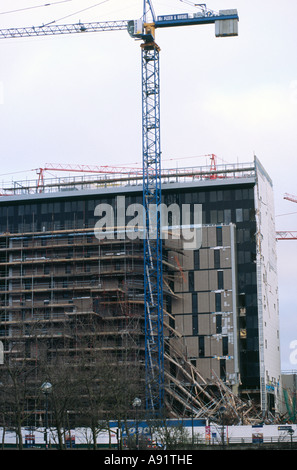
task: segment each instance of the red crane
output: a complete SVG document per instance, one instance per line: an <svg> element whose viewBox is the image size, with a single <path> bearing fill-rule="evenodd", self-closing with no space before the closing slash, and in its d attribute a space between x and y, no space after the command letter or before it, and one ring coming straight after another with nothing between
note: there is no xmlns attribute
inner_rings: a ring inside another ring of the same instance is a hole
<svg viewBox="0 0 297 470"><path fill-rule="evenodd" d="M45 171L55 171L53 172L63 171L83 173L84 172L88 173L105 174L117 174L138 176L142 176L142 169L136 168L130 168L126 166L122 167L104 165L100 166L94 165L72 164L50 163L46 163L44 167L36 169L38 175L37 190L43 187L44 183L44 175ZM212 154L204 155L210 158L210 172L211 174L210 179L217 179L216 169L217 171L216 162L216 155Z"/></svg>
<svg viewBox="0 0 297 470"><path fill-rule="evenodd" d="M297 203L297 197L293 195L291 195L286 193L284 196L284 199L289 200L289 201Z"/></svg>
<svg viewBox="0 0 297 470"><path fill-rule="evenodd" d="M129 174L133 171L133 174L139 173L139 175L142 175L142 169L136 169L138 170L132 168L111 166L105 165L101 166L91 165L84 165L78 164L74 165L70 164L46 163L44 168L38 168L37 171L38 176L37 189L44 185L44 171L57 171L80 172L94 173L111 174Z"/></svg>
<svg viewBox="0 0 297 470"><path fill-rule="evenodd" d="M277 238L276 236L277 240L297 240L297 231L278 231L276 232Z"/></svg>
<svg viewBox="0 0 297 470"><path fill-rule="evenodd" d="M210 156L211 165L210 166L211 171L215 172L211 174L210 179L215 179L217 178L217 174L215 173L216 171L216 155L212 154L208 155Z"/></svg>

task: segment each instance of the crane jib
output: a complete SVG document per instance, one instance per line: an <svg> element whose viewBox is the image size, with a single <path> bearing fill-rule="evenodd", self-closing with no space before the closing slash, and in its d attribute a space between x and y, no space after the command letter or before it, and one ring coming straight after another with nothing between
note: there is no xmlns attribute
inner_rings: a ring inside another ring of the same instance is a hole
<svg viewBox="0 0 297 470"><path fill-rule="evenodd" d="M0 39L38 36L57 35L77 33L126 30L135 38L143 36L144 30L144 25L142 20L119 20L113 21L56 25L51 24L38 26L17 28L0 29ZM215 23L216 27L216 36L227 36L238 35L238 30L237 25L239 18L236 10L222 10L217 14L195 14L192 16L185 14L158 16L154 24L155 29L160 28L182 26L201 25L206 24Z"/></svg>
<svg viewBox="0 0 297 470"><path fill-rule="evenodd" d="M157 28L182 25L181 26L189 25L208 24L213 23L216 21L234 20L238 21L239 19L237 12L228 14L210 15L195 15L192 17L187 14L177 15L172 15L158 16L154 26Z"/></svg>
<svg viewBox="0 0 297 470"><path fill-rule="evenodd" d="M88 23L65 24L63 25L52 25L52 24L33 27L14 28L6 29L0 29L0 39L26 37L39 36L56 35L77 33L92 32L110 31L123 30L127 30L128 20L119 20L117 21L96 22Z"/></svg>

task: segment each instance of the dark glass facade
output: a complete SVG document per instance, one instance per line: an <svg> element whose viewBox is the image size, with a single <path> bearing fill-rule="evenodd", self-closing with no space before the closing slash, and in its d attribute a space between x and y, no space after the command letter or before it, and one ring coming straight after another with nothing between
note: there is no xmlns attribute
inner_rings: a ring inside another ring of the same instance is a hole
<svg viewBox="0 0 297 470"><path fill-rule="evenodd" d="M259 349L256 262L256 232L254 184L220 184L217 180L215 185L201 186L187 186L181 184L179 189L171 189L169 184L164 186L163 193L163 202L168 205L175 203L181 207L182 204L202 204L202 224L207 225L217 225L217 244L220 245L221 237L220 224L227 225L231 223L236 224L238 301L239 308L245 309L246 314L239 318L238 330L246 332L240 339L239 346L239 362L242 389L259 389ZM94 214L94 210L97 204L107 203L114 207L116 216L116 193L107 194L101 190L95 195L86 195L82 191L70 196L65 193L55 193L52 198L48 193L45 198L41 195L12 199L1 198L0 207L0 232L23 233L37 232L42 233L67 229L93 228L98 219ZM125 191L120 193L125 196L125 206L135 203L142 203L141 187L135 188L135 192ZM193 292L192 302L193 324L193 334L198 333L198 322L199 306ZM203 355L204 347L204 339L201 335L199 339L199 350ZM199 250L194 255L195 268L199 267ZM216 327L219 333L221 327L219 316ZM215 269L220 269L219 260L215 261ZM193 291L193 280L189 279L190 290ZM218 273L218 284L223 282ZM94 236L91 231L89 236ZM170 301L168 298L168 310Z"/></svg>

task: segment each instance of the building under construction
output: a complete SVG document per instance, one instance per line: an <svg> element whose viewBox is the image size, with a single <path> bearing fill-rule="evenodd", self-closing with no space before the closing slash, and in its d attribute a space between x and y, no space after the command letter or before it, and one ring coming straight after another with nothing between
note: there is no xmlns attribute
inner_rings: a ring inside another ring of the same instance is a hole
<svg viewBox="0 0 297 470"><path fill-rule="evenodd" d="M194 416L214 419L223 405L232 417L231 422L254 422L258 417L278 415L281 385L277 270L272 182L257 158L251 163L162 171L162 201L167 208L186 205L189 209L189 223L193 225L194 207L201 207L201 246L188 250L180 238L174 236L172 214L168 211L167 235L163 241L164 348L165 403L167 416ZM127 209L142 203L142 173L121 171L44 179L40 173L38 181L19 182L3 188L0 202L0 336L4 349L4 363L23 360L34 363L39 354L44 354L49 364L54 356L76 355L98 344L117 361L139 366L144 384L145 339L144 330L143 243L133 221L136 215ZM98 205L113 208L113 219L98 228ZM119 215L119 196L125 212L124 220Z"/></svg>

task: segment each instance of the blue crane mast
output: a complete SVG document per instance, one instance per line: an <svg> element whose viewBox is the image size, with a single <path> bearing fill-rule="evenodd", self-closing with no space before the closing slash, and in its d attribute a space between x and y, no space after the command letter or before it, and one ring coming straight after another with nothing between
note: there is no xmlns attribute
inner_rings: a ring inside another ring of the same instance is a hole
<svg viewBox="0 0 297 470"><path fill-rule="evenodd" d="M161 186L161 155L160 132L160 72L159 55L160 49L155 40L155 30L159 28L190 25L216 23L216 36L223 36L237 35L237 26L238 16L236 10L225 11L218 15L208 9L203 5L201 11L191 17L187 14L169 15L156 18L151 0L144 0L143 10L144 14L141 20L129 22L128 29L131 36L144 40L141 45L142 55L142 138L143 148L142 152L143 164L143 204L145 217L144 224L145 229L144 242L144 290L145 324L146 409L149 414L160 417L164 411L164 348L163 315L163 282L162 259L161 206L162 199Z"/></svg>
<svg viewBox="0 0 297 470"><path fill-rule="evenodd" d="M146 409L149 414L161 416L164 408L164 351L163 328L163 282L162 259L161 214L161 157L160 134L160 73L159 56L160 48L155 42L153 25L156 20L153 8L150 0L144 0L144 33L140 38L144 40L141 45L142 57L142 145L143 183L144 233L144 299L145 321L145 366L146 376L145 380L146 394ZM148 14L151 15L152 23L148 23Z"/></svg>
<svg viewBox="0 0 297 470"><path fill-rule="evenodd" d="M161 28L210 24L215 23L215 33L217 37L232 36L238 36L238 15L237 10L222 10L217 13L207 9L205 4L191 4L201 9L197 13L164 15L156 17L151 0L143 0L143 17L137 20L127 21L128 20L57 25L44 25L35 27L0 29L0 39L11 38L69 34L76 33L127 30L134 39L142 40L141 47L142 77L142 152L143 174L144 236L144 284L145 328L146 408L149 415L159 417L163 415L164 409L164 348L163 325L163 291L162 258L161 207L161 155L160 132L160 70L159 57L160 49L155 40L156 29Z"/></svg>

